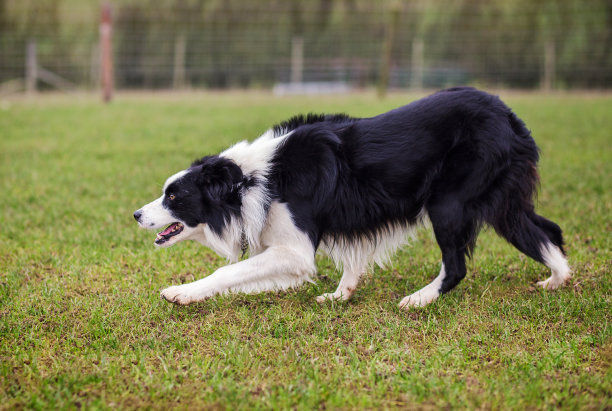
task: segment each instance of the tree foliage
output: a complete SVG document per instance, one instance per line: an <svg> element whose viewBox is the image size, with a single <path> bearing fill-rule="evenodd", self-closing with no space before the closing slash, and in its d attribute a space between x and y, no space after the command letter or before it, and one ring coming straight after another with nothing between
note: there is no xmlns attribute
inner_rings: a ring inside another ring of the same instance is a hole
<svg viewBox="0 0 612 411"><path fill-rule="evenodd" d="M607 0L441 0L435 1L291 0L113 0L114 34L117 83L124 87L168 87L172 85L173 66L176 62L177 36L183 36L186 42L184 63L188 83L194 86L219 87L265 86L289 79L292 37L299 36L304 39L304 80L340 80L359 85L371 85L378 76L383 40L391 6L400 9L400 16L392 51L391 85L404 86L410 82L413 40L420 39L424 43L425 86L437 87L460 82L472 82L524 88L539 86L542 77L545 45L554 44L556 87L610 87L612 83L612 4ZM41 64L78 83L86 84L95 73L95 50L98 34L99 2L92 0L0 0L0 81L22 76L25 45L29 38L38 41Z"/></svg>

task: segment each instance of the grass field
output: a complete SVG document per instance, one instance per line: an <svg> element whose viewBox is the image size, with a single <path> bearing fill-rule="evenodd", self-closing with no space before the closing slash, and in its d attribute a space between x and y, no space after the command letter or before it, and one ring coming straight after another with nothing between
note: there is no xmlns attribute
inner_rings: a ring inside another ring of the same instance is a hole
<svg viewBox="0 0 612 411"><path fill-rule="evenodd" d="M172 306L158 298L161 288L203 277L225 262L210 251L192 242L157 251L153 246L154 234L137 228L131 212L159 195L163 179L200 155L216 152L241 139L254 139L271 124L299 111L341 111L356 115L374 115L417 97L395 94L382 101L367 93L339 97L277 98L261 93L151 95L120 95L114 103L104 107L91 97L48 97L0 101L0 408L111 407L270 407L327 408L382 407L571 408L612 409L611 255L612 157L612 96L608 94L522 94L500 93L526 122L542 150L539 213L559 223L565 231L568 254L575 275L569 285L554 293L535 288L535 282L550 275L544 267L529 260L490 231L482 232L466 278L454 291L422 310L399 311L399 299L428 283L438 273L440 254L428 230L421 231L413 245L402 250L387 269L375 269L362 283L352 302L318 305L314 296L334 290L340 277L328 259L319 258L317 282L289 292L225 296L187 307Z"/></svg>

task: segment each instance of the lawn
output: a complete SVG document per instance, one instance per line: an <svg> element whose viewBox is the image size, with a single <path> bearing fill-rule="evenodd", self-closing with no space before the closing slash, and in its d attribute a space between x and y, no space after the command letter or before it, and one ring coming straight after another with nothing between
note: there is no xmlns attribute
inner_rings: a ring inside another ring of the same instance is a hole
<svg viewBox="0 0 612 411"><path fill-rule="evenodd" d="M365 278L351 302L318 305L314 296L334 290L340 276L328 259L319 258L317 282L288 292L224 296L186 307L172 306L159 298L161 288L206 276L225 261L193 242L161 250L153 248L154 233L138 229L131 212L159 195L164 179L206 153L214 153L241 139L254 139L272 124L294 113L313 111L345 112L360 116L373 115L413 100L415 95L393 94L383 101L368 93L333 97L274 97L261 92L259 93L123 94L106 107L91 96L48 96L0 100L0 408L144 407L287 408L348 408L365 407L574 408L611 409L612 405L611 255L612 161L612 94L528 94L500 92L503 98L527 123L542 151L538 212L562 225L574 276L567 286L553 293L534 286L549 275L546 268L530 260L488 230L481 234L465 280L452 292L426 308L403 311L396 307L401 298L427 284L438 273L440 254L429 230L421 230L412 245L401 250L386 269L377 268Z"/></svg>

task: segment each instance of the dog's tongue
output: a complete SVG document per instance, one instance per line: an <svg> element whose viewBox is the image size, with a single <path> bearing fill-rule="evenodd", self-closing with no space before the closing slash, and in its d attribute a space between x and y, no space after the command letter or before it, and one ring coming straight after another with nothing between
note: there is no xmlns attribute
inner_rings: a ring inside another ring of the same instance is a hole
<svg viewBox="0 0 612 411"><path fill-rule="evenodd" d="M163 231L158 234L164 236L170 233L176 225L178 223L173 223Z"/></svg>

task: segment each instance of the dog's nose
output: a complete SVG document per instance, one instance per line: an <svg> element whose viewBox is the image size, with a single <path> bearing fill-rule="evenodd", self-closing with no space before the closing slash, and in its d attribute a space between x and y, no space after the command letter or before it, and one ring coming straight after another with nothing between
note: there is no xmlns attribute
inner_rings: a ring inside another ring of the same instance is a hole
<svg viewBox="0 0 612 411"><path fill-rule="evenodd" d="M139 221L142 215L142 211L141 210L137 210L133 215L136 221Z"/></svg>

